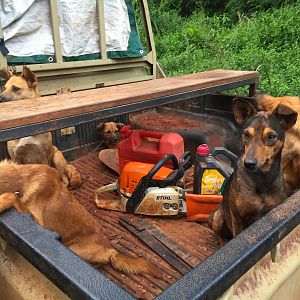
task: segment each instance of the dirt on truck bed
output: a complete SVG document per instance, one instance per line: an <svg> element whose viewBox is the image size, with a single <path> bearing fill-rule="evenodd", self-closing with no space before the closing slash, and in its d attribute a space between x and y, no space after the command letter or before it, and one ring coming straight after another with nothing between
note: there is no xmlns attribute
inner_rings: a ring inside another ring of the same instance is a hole
<svg viewBox="0 0 300 300"><path fill-rule="evenodd" d="M162 274L162 279L156 279L146 274L140 275L125 275L116 271L109 265L99 268L99 271L103 273L109 278L137 298L148 299L152 299L171 285L182 276L184 272L180 272L158 255L145 244L120 224L120 217L128 217L131 222L145 221L153 227L155 232L159 232L163 236L167 236L168 242L173 241L173 246L182 254L189 266L193 266L205 259L213 253L220 247L219 240L206 224L201 224L193 222L188 222L183 218L165 218L140 216L113 211L103 210L96 207L93 198L93 191L100 186L111 183L117 179L117 175L100 162L98 158L98 152L94 151L72 162L82 174L82 185L70 191L80 203L102 224L104 232L107 238L115 248L124 253L133 256L142 256L152 263ZM107 197L111 197L118 198L118 195L106 194Z"/></svg>

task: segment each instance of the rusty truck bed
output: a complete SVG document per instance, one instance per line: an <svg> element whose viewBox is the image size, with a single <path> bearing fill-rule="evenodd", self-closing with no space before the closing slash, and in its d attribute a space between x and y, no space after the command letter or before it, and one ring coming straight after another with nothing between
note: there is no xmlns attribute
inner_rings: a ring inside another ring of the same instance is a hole
<svg viewBox="0 0 300 300"><path fill-rule="evenodd" d="M152 299L175 282L179 278L183 275L136 237L132 234L119 223L119 218L126 216L132 221L145 220L165 234L174 241L174 247L178 246L182 250L186 252L186 261L191 265L195 265L205 259L213 253L220 247L219 240L212 231L206 225L193 222L188 222L183 218L165 218L138 216L126 213L104 210L97 208L93 200L93 191L99 186L113 182L118 177L115 173L109 169L99 161L97 151L93 151L72 162L82 174L83 179L81 185L71 191L75 197L102 225L106 236L115 248L128 255L145 257L149 261L157 268L162 275L162 279L159 280L148 275L132 275L128 276L116 271L108 264L98 270L103 273L110 279L115 282L135 297L137 298ZM117 197L117 195L109 195L107 196Z"/></svg>

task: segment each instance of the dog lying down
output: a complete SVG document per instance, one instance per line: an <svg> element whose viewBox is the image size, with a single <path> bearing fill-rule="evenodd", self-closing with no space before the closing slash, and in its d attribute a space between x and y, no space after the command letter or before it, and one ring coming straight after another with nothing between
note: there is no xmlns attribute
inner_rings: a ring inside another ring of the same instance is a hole
<svg viewBox="0 0 300 300"><path fill-rule="evenodd" d="M62 182L67 186L72 187L78 185L81 181L80 174L75 167L67 163L67 162L58 148L53 145L52 140L52 136L50 132L48 132L15 140L7 141L7 149L10 157L14 162L22 164L47 164L57 169L60 175ZM7 80L4 91L0 96L0 102L6 102L20 100L28 98L36 98L40 96L37 86L38 85L38 81L34 73L28 67L24 66L20 76L13 75L10 71L4 68L0 69L0 76Z"/></svg>
<svg viewBox="0 0 300 300"><path fill-rule="evenodd" d="M101 265L109 263L117 270L130 274L135 274L146 272L158 278L158 274L154 269L145 259L125 256L112 247L103 234L101 225L86 211L84 207L75 200L62 183L57 170L48 166L39 164L25 165L19 165L8 161L4 161L0 163L0 212L10 208L14 208L19 212L26 212L31 214L36 222L42 226L48 229L59 233L63 244L82 258L93 264L97 264Z"/></svg>
<svg viewBox="0 0 300 300"><path fill-rule="evenodd" d="M247 227L275 207L283 202L287 197L287 188L283 178L281 166L281 154L284 146L285 136L285 131L292 127L296 123L297 117L297 112L284 105L278 105L271 113L259 112L247 101L237 100L233 102L233 111L236 119L240 124L244 124L242 133L243 155L238 159L237 168L224 190L223 199L217 210L210 215L209 225L217 234L228 238L235 237Z"/></svg>

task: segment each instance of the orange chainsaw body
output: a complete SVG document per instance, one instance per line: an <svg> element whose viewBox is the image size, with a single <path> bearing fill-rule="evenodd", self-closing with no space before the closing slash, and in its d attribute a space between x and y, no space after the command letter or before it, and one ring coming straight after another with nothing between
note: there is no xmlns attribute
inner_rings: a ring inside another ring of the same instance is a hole
<svg viewBox="0 0 300 300"><path fill-rule="evenodd" d="M137 162L130 162L125 165L125 166L120 176L119 183L120 192L121 191L123 191L123 193L129 196L131 195L140 181L142 177L146 176L153 167L154 166L153 164ZM161 167L158 171L153 177L153 179L158 180L164 180L173 170L169 168L165 167Z"/></svg>

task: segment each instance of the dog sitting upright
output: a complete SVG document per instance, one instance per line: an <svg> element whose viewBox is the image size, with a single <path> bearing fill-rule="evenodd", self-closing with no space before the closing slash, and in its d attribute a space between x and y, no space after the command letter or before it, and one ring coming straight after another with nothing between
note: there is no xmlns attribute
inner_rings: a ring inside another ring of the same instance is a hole
<svg viewBox="0 0 300 300"><path fill-rule="evenodd" d="M52 143L52 136L50 132L48 132L15 140L7 141L7 149L10 157L14 162L22 164L47 164L56 168L59 172L63 183L68 186L77 186L81 181L79 172L73 166L68 164L59 150ZM24 66L20 76L13 75L9 70L4 68L0 69L0 76L7 80L4 91L0 96L0 102L6 102L20 100L28 98L35 98L40 96L37 86L38 85L38 81L35 75L27 66Z"/></svg>
<svg viewBox="0 0 300 300"><path fill-rule="evenodd" d="M300 188L300 118L298 118L296 124L288 130L287 129L286 135L285 144L283 149L281 162L283 173L284 179L288 186L290 195ZM276 107L280 104L288 107L294 110L299 114L300 112L300 101L299 97L291 96L273 97L269 95L265 94L259 94L255 96L258 109L270 112Z"/></svg>
<svg viewBox="0 0 300 300"><path fill-rule="evenodd" d="M104 145L108 148L112 149L117 148L118 143L121 139L120 130L125 125L122 123L108 122L106 123L101 123L97 125L96 130L97 135L101 138Z"/></svg>
<svg viewBox="0 0 300 300"><path fill-rule="evenodd" d="M270 113L262 112L257 112L255 108L249 102L236 99L233 103L233 111L236 119L239 124L244 124L242 133L243 155L238 159L237 168L225 188L223 196L223 200L220 204L218 209L210 215L209 225L217 234L229 238L234 237L251 224L275 207L283 202L287 198L286 187L282 176L281 163L281 156L285 138L285 131L290 128L296 123L298 113L283 105L278 106Z"/></svg>

